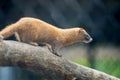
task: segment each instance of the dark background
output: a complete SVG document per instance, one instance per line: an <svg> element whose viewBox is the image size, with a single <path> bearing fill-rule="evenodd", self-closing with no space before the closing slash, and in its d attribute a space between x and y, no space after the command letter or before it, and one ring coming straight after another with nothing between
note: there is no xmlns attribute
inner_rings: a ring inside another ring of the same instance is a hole
<svg viewBox="0 0 120 80"><path fill-rule="evenodd" d="M0 29L4 28L7 25L15 22L21 18L26 16L38 18L43 20L49 23L62 28L66 28L78 26L84 28L90 33L94 40L93 43L112 43L118 45L120 45L119 40L120 42L120 35L119 37L120 31L120 0L80 0L0 0Z"/></svg>
<svg viewBox="0 0 120 80"><path fill-rule="evenodd" d="M63 28L69 28L78 26L84 28L93 38L93 42L92 42L86 46L88 46L87 51L89 52L88 55L88 61L90 61L91 66L89 67L95 68L95 61L96 57L95 52L92 51L95 50L96 45L101 45L101 44L105 45L109 44L119 48L120 46L120 0L0 0L0 30L1 30L6 27L5 26L13 23L23 17L31 17L38 18L47 22L58 27ZM14 36L7 39L15 40Z"/></svg>

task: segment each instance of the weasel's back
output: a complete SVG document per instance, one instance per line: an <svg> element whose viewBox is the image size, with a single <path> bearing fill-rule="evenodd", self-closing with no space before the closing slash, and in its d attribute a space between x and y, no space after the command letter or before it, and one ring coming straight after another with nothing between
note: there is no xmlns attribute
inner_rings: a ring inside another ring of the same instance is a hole
<svg viewBox="0 0 120 80"><path fill-rule="evenodd" d="M55 29L59 29L61 28L57 28L57 27L50 24L46 22L39 19L29 17L26 17L22 18L17 22L22 23L34 25L38 27L40 27L47 28L45 27Z"/></svg>

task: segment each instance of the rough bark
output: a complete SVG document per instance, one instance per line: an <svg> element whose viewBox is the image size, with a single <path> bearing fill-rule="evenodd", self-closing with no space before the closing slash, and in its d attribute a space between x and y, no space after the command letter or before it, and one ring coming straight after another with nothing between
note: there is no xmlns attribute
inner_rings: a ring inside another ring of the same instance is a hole
<svg viewBox="0 0 120 80"><path fill-rule="evenodd" d="M63 57L59 57L49 52L47 48L43 47L37 47L27 44L14 41L4 40L5 41L0 40L0 66L16 66L33 72L48 79L49 80L120 80L120 79L114 77L107 74L90 68L80 65L77 64L67 60Z"/></svg>

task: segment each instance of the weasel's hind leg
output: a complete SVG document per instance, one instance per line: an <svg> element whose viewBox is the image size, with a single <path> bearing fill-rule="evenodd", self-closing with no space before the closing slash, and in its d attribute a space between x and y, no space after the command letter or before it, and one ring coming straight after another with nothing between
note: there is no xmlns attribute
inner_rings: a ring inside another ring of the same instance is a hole
<svg viewBox="0 0 120 80"><path fill-rule="evenodd" d="M16 32L14 33L17 41L21 42L21 40L19 34Z"/></svg>
<svg viewBox="0 0 120 80"><path fill-rule="evenodd" d="M27 41L22 41L22 42L35 46L39 46L39 44L35 42Z"/></svg>
<svg viewBox="0 0 120 80"><path fill-rule="evenodd" d="M39 44L38 43L26 40L22 40L20 37L20 35L16 32L15 31L15 36L17 41L26 43L30 44L34 46L39 46Z"/></svg>
<svg viewBox="0 0 120 80"><path fill-rule="evenodd" d="M35 42L30 42L28 43L34 46L39 46L39 44Z"/></svg>
<svg viewBox="0 0 120 80"><path fill-rule="evenodd" d="M34 46L39 46L39 44L35 42L29 41L23 41L21 42L27 43Z"/></svg>

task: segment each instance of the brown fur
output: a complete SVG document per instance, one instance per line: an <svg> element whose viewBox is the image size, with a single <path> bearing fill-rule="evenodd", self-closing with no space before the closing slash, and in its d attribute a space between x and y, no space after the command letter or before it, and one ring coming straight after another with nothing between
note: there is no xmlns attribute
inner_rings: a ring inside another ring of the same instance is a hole
<svg viewBox="0 0 120 80"><path fill-rule="evenodd" d="M6 28L1 31L0 32L0 36L1 34L4 38L4 39L14 34L16 35L17 40L23 42L28 43L34 45L38 45L39 43L43 43L47 44L49 49L55 54L59 56L61 56L58 52L58 51L60 48L65 46L68 45L78 42L90 42L92 39L85 30L81 28L77 28L63 29L58 28L43 21L35 18L25 17L26 18L21 18L20 20L15 23L8 26ZM86 39L84 38L88 38L89 39ZM87 37L86 36L87 34Z"/></svg>

